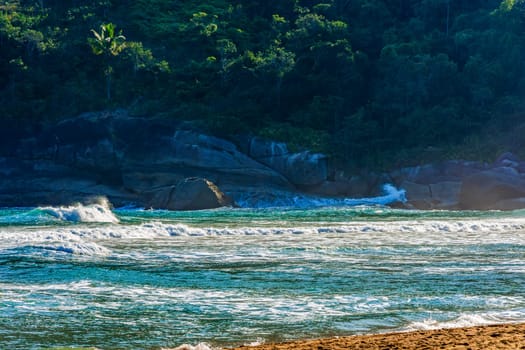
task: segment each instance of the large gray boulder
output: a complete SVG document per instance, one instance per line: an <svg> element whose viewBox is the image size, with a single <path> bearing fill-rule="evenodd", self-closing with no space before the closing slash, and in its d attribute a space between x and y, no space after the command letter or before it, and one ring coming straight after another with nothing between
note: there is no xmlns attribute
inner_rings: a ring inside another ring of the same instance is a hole
<svg viewBox="0 0 525 350"><path fill-rule="evenodd" d="M188 178L181 181L176 185L158 189L154 192L149 206L155 209L182 210L195 210L210 209L234 205L233 201L230 197L225 195L216 185L207 179L199 178Z"/></svg>
<svg viewBox="0 0 525 350"><path fill-rule="evenodd" d="M501 167L480 172L465 178L461 187L460 198L460 207L463 209L474 209L481 210L510 208L514 209L521 208L519 198L525 197L525 178L513 168L507 167ZM513 203L511 207L510 203Z"/></svg>

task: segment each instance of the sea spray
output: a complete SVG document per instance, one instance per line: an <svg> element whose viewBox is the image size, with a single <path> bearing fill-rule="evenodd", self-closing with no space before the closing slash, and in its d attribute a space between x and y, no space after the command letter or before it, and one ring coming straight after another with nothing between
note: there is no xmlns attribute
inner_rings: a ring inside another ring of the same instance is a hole
<svg viewBox="0 0 525 350"><path fill-rule="evenodd" d="M383 191L383 195L381 196L366 198L348 198L343 200L344 204L352 206L361 205L385 205L398 202L404 203L407 201L406 196L406 191L403 189L398 189L394 186L390 184L386 184L382 186Z"/></svg>
<svg viewBox="0 0 525 350"><path fill-rule="evenodd" d="M382 196L357 198L338 198L299 194L290 192L255 193L234 195L235 202L242 208L276 208L281 207L300 208L305 209L309 208L330 207L369 205L386 205L397 202L406 203L406 191L403 189L398 189L391 184L384 184L382 187Z"/></svg>
<svg viewBox="0 0 525 350"><path fill-rule="evenodd" d="M60 220L79 223L80 222L103 223L119 223L118 219L111 210L111 204L103 197L97 197L96 199L89 201L92 203L86 205L78 203L71 206L51 207L44 207L39 209L42 211Z"/></svg>

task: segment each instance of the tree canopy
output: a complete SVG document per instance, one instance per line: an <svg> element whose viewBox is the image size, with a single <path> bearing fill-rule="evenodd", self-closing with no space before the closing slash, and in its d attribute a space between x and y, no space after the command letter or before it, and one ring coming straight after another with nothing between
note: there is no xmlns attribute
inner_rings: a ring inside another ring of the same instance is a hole
<svg viewBox="0 0 525 350"><path fill-rule="evenodd" d="M195 126L224 137L250 133L287 141L291 147L304 147L325 152L338 162L356 166L380 164L387 158L435 149L448 150L478 135L486 127L508 128L522 120L525 90L525 2L521 0L286 0L279 1L221 0L207 2L154 0L112 1L7 0L0 2L0 116L5 122L32 125L93 110L123 107L138 116L160 115L179 121L192 121Z"/></svg>

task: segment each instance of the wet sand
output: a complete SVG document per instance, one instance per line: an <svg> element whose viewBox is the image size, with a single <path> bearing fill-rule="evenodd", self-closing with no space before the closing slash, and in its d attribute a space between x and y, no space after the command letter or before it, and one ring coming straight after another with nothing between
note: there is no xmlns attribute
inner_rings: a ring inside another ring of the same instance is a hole
<svg viewBox="0 0 525 350"><path fill-rule="evenodd" d="M512 324L488 326L461 328L432 330L372 335L340 337L323 339L290 342L278 344L267 344L256 346L243 346L234 350L338 350L349 350L353 349L372 350L432 350L436 349L475 350L525 349L525 323L523 324Z"/></svg>

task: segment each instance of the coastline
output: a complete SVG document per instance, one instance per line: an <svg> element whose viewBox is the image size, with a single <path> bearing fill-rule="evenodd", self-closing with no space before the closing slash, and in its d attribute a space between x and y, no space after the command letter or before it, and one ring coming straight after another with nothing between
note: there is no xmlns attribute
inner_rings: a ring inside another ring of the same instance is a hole
<svg viewBox="0 0 525 350"><path fill-rule="evenodd" d="M451 328L432 330L422 330L406 332L338 337L321 339L294 341L276 344L266 344L254 346L242 346L231 350L343 350L360 349L375 350L383 349L396 350L423 350L427 349L482 350L525 349L525 323L518 324L506 324L457 328Z"/></svg>
<svg viewBox="0 0 525 350"><path fill-rule="evenodd" d="M507 151L490 163L475 160L444 159L384 169L349 169L343 164L337 165L324 154L306 150L296 152L289 150L286 143L256 136L241 136L231 139L222 138L173 122L172 118L156 117L147 118L130 115L128 110L120 110L85 113L57 122L51 122L42 127L24 131L5 149L0 148L0 207L68 206L77 203L89 203L92 198L106 197L114 207L134 207L167 210L196 210L223 207L303 207L372 204L388 205L394 208L426 210L511 210L525 209L525 160ZM391 191L381 192L381 185L392 184Z"/></svg>

